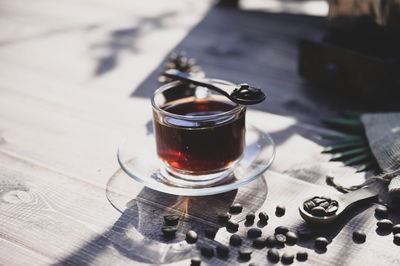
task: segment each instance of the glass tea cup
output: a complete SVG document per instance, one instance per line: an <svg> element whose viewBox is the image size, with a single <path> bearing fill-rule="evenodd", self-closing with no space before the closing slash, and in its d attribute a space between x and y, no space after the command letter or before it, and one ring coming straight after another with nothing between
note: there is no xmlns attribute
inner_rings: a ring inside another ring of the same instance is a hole
<svg viewBox="0 0 400 266"><path fill-rule="evenodd" d="M206 88L182 83L178 80L162 86L155 91L151 100L153 111L153 121L157 153L162 165L160 170L163 176L176 183L181 183L186 185L195 184L211 184L230 176L234 166L240 159L245 148L245 121L246 107L235 103L222 95ZM212 82L230 84L228 82L216 80Z"/></svg>

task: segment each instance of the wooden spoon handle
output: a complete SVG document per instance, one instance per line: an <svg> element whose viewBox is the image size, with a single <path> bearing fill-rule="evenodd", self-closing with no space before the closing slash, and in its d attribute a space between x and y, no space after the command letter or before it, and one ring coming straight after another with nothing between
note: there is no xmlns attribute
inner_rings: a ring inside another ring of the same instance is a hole
<svg viewBox="0 0 400 266"><path fill-rule="evenodd" d="M373 197L377 196L380 193L375 188L371 187L365 187L339 196L340 201L344 203L346 206L351 204L357 201Z"/></svg>

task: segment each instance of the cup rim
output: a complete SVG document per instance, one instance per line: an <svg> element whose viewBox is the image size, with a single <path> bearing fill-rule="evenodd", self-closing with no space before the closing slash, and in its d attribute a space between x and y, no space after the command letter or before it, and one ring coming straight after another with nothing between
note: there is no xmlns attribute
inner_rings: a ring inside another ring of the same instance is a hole
<svg viewBox="0 0 400 266"><path fill-rule="evenodd" d="M169 112L165 110L160 108L155 102L155 96L159 93L179 84L184 84L180 81L174 81L163 85L156 90L153 94L151 98L151 102L153 109L165 115L179 119L194 120L206 120L219 118L223 116L230 115L237 113L247 107L244 105L238 104L232 109L228 111L216 114L208 115L200 115L196 116L190 115L181 115ZM232 84L232 83L225 81L217 79L210 79L210 81L213 81L219 83Z"/></svg>

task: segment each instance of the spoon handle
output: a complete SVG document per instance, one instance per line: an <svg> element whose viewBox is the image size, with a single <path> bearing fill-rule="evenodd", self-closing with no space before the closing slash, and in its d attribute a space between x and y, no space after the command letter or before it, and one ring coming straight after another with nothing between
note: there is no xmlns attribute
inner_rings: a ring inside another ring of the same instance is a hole
<svg viewBox="0 0 400 266"><path fill-rule="evenodd" d="M343 195L339 196L340 201L342 201L345 205L349 205L357 201L365 199L374 197L378 195L380 193L375 188L371 187L365 187Z"/></svg>
<svg viewBox="0 0 400 266"><path fill-rule="evenodd" d="M223 94L228 97L229 97L236 87L235 85L231 86L227 85L223 86L216 85L212 83L208 80L204 78L195 77L183 72L179 71L175 69L169 69L164 72L163 75L167 77L171 78L175 80L179 80L185 82L189 82L195 85L200 86L206 87L219 92Z"/></svg>

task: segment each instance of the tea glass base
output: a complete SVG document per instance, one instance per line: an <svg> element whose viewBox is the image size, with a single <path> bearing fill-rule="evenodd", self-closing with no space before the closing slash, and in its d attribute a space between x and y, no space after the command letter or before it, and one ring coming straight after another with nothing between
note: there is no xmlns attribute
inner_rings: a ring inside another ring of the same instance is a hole
<svg viewBox="0 0 400 266"><path fill-rule="evenodd" d="M169 182L176 186L183 187L190 187L194 188L199 187L206 187L211 186L222 183L232 175L232 168L226 169L226 170L215 173L199 175L192 175L180 173L176 171L170 169L164 165L160 169L160 174Z"/></svg>

